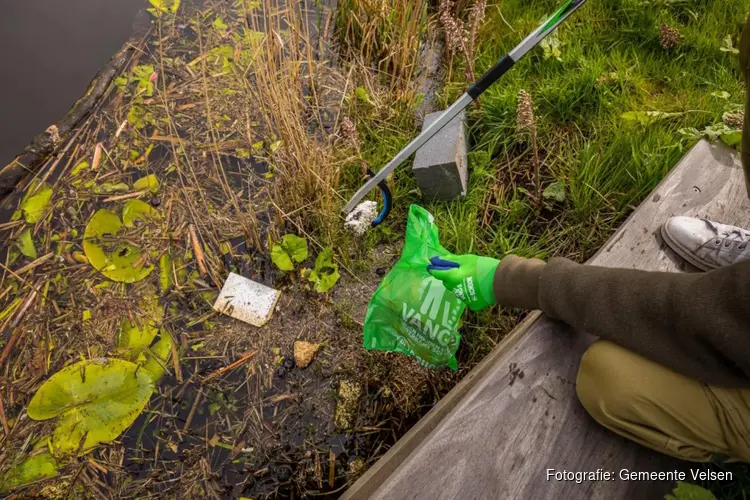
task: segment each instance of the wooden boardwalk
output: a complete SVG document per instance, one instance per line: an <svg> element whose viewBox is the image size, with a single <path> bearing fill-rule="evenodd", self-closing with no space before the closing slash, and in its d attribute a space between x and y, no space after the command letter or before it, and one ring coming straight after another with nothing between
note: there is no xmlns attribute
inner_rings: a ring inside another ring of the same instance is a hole
<svg viewBox="0 0 750 500"><path fill-rule="evenodd" d="M661 498L674 483L617 481L575 483L546 480L546 469L577 471L621 471L684 470L690 465L640 447L604 429L590 418L577 399L574 383L581 355L594 338L534 312L383 457L343 495L345 499L490 499L599 498L606 499ZM701 141L688 153L588 264L675 272L696 271L664 246L658 227L672 215L698 216L750 228L750 202L747 198L739 156L730 148Z"/></svg>

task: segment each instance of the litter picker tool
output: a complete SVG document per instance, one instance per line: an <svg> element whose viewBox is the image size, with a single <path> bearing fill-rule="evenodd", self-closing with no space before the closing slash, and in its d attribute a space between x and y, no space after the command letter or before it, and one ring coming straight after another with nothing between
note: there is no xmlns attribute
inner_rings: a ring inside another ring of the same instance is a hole
<svg viewBox="0 0 750 500"><path fill-rule="evenodd" d="M510 52L503 57L474 83L435 121L423 131L403 149L384 167L370 178L354 195L341 211L346 215L351 213L371 190L379 186L383 189L386 177L410 156L456 117L459 113L465 109L527 53L538 44L569 16L584 4L586 0L568 0L556 12L531 34L527 37ZM390 195L384 202L384 209L372 225L377 225L386 217L391 205Z"/></svg>

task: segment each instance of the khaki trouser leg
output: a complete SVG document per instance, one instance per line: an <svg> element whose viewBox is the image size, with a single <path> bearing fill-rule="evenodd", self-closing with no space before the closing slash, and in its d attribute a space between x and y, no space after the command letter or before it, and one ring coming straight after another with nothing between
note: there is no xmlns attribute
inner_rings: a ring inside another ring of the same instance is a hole
<svg viewBox="0 0 750 500"><path fill-rule="evenodd" d="M591 345L582 358L577 379L577 393L584 407L597 422L616 433L651 449L685 460L703 462L724 456L741 461L750 461L750 389L731 389L709 386L675 372L613 343L600 340Z"/></svg>

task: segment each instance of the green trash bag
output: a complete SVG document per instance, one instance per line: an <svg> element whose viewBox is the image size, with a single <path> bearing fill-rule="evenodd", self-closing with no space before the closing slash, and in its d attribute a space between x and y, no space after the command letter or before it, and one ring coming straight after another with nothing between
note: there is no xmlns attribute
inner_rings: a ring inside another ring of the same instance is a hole
<svg viewBox="0 0 750 500"><path fill-rule="evenodd" d="M451 255L439 242L438 228L434 223L434 216L418 205L410 205L404 248L400 259L382 281L370 301L364 325L364 347L369 350L380 350L391 351L413 356L423 365L432 368L448 367L457 371L457 362L455 356L461 337L457 330L465 305L438 280L430 275L426 270L430 257Z"/></svg>

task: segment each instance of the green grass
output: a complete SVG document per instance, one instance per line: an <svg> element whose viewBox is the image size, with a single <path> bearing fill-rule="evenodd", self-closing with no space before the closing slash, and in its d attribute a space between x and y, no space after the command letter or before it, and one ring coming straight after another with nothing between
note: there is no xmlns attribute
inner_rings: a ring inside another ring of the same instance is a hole
<svg viewBox="0 0 750 500"><path fill-rule="evenodd" d="M731 35L736 42L750 6L750 2L664 1L615 0L589 2L559 28L561 59L545 58L538 47L490 88L470 110L471 136L475 155L492 155L490 165L474 165L470 177L470 192L465 200L425 205L436 215L446 246L457 252L473 252L500 256L510 253L543 257L560 254L581 261L591 256L638 203L652 190L691 145L678 130L688 127L702 128L721 121L724 112L742 109L744 88L737 55L719 50L724 36ZM475 65L477 75L491 66L554 10L557 1L527 2L511 0L488 6L487 17L480 34ZM519 188L531 190L531 151L515 130L517 95L522 87L533 96L538 125L544 187L557 180L565 182L567 199L537 214L530 199ZM402 122L395 127L386 123L365 138L364 157L376 170L418 132ZM401 168L394 178L398 205L391 219L391 231L399 233L409 202L422 202L407 168ZM468 85L463 79L463 63L457 58L442 98L445 107ZM679 112L678 116L643 125L624 120L620 115L629 111ZM659 46L659 25L665 23L681 32L681 45L668 51ZM498 199L487 200L488 186L500 191ZM728 92L728 99L710 95L717 92Z"/></svg>
<svg viewBox="0 0 750 500"><path fill-rule="evenodd" d="M560 254L582 262L595 253L629 213L671 169L691 145L678 130L687 127L701 128L721 121L724 112L742 109L744 86L737 56L719 49L726 34L737 40L750 4L747 0L735 2L614 0L589 2L559 28L561 58L546 58L538 47L484 94L469 111L473 156L468 197L454 202L425 204L437 219L445 246L456 252L470 252L500 256L510 253L544 258ZM490 4L479 36L475 70L480 75L536 27L558 5L556 1L529 2L512 0ZM540 215L523 189L533 192L531 150L515 130L517 95L522 87L534 97L542 162L543 188L555 181L565 182L566 202L551 204ZM364 139L364 157L373 168L378 169L418 132L407 120L396 121L382 120ZM408 168L402 167L395 175L397 206L385 230L386 235L401 233L409 202L422 203ZM456 56L452 82L448 82L441 99L446 107L465 89L463 62ZM623 120L621 114L631 111L677 112L681 115L644 125ZM663 22L681 32L681 44L669 51L659 45L659 26ZM728 99L710 95L717 92L728 92Z"/></svg>
<svg viewBox="0 0 750 500"><path fill-rule="evenodd" d="M606 2L590 2L559 28L561 59L545 58L537 48L483 96L471 113L474 150L490 153L493 159L488 171L472 172L472 190L486 191L487 181L504 182L515 175L514 189L507 189L492 213L492 227L477 227L477 216L486 213L481 196L470 195L467 201L432 206L447 242L454 243L457 251L472 251L501 256L509 252L540 256L565 255L581 261L591 256L635 205L649 193L692 144L684 141L679 129L686 127L702 128L722 120L722 113L742 108L744 87L737 56L720 50L722 39L729 34L736 40L750 7L750 2L662 1L617 0ZM477 73L488 68L533 29L558 3L554 1L530 3L513 0L489 6L487 18L480 35ZM543 185L559 180L566 184L567 200L538 216L518 189L529 174L530 152L515 131L517 96L522 87L534 97L543 162ZM644 125L626 121L620 116L627 111L656 111L684 113L676 117ZM659 45L659 26L663 22L681 32L681 44L669 51ZM444 100L447 105L467 84L459 80L450 83ZM710 94L722 91L730 93L726 100ZM476 228L476 234L467 236L464 228ZM451 74L464 75L460 67ZM519 202L528 206L526 210L518 207Z"/></svg>
<svg viewBox="0 0 750 500"><path fill-rule="evenodd" d="M669 1L615 0L589 2L559 28L561 58L544 58L542 49L535 49L483 95L470 110L471 136L474 150L468 197L454 202L425 204L436 216L444 244L453 251L502 256L509 253L546 258L558 254L582 261L594 254L636 205L656 186L692 144L678 131L685 127L701 128L721 121L724 112L742 109L744 86L737 56L720 50L723 38L730 34L736 42L750 6L750 2ZM488 68L537 26L558 4L554 1L527 2L512 0L490 5L480 34L475 68L478 75ZM564 203L551 203L540 215L523 189L533 192L531 150L515 130L517 95L522 87L534 97L542 162L543 188L555 181L564 181L567 195ZM379 130L369 139L367 159L376 170L417 132L407 127L397 131ZM395 176L398 205L390 222L396 234L405 219L408 202L422 203L408 169L402 167ZM465 89L463 64L458 57L441 99L446 107ZM662 111L682 114L645 125L627 121L620 116L628 111ZM681 32L681 44L669 51L659 45L659 26L663 22ZM710 95L727 91L728 99Z"/></svg>

